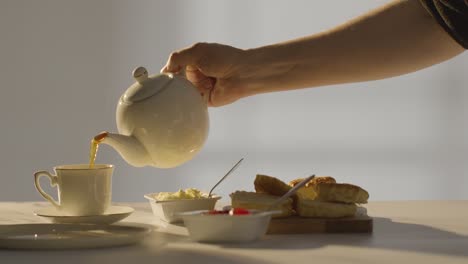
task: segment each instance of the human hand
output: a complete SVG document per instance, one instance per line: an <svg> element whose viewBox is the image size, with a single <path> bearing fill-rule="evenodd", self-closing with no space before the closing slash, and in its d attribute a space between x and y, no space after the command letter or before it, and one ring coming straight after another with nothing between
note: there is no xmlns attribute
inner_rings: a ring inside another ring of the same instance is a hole
<svg viewBox="0 0 468 264"><path fill-rule="evenodd" d="M193 46L171 53L166 64L161 71L164 73L181 73L184 69L187 79L195 85L200 92L207 100L209 106L220 106L232 103L245 96L245 83L243 83L240 72L242 67L244 51L230 46L214 43L198 43Z"/></svg>

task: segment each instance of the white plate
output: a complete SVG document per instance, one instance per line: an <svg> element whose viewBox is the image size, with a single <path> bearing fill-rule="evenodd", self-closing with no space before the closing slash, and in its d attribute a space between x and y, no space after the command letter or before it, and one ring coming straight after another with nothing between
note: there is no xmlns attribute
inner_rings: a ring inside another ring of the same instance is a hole
<svg viewBox="0 0 468 264"><path fill-rule="evenodd" d="M54 223L59 223L88 224L110 224L121 220L125 218L131 214L134 210L133 208L125 206L111 206L104 214L100 215L78 216L71 216L64 213L58 210L54 207L49 207L40 209L35 211L34 214L41 217L45 218Z"/></svg>
<svg viewBox="0 0 468 264"><path fill-rule="evenodd" d="M150 229L138 226L122 225L100 225L78 224L20 224L18 225L4 225L0 226L0 248L21 249L62 249L93 248L119 246L133 244L143 239L146 234L150 233Z"/></svg>

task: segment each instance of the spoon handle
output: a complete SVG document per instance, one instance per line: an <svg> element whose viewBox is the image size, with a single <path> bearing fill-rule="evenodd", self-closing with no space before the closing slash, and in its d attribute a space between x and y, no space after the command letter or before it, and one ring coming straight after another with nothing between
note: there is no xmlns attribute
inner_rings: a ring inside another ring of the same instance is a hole
<svg viewBox="0 0 468 264"><path fill-rule="evenodd" d="M291 196L295 193L296 193L298 189L302 187L311 180L315 177L315 174L306 178L302 181L296 185L285 194L275 201L269 206L269 210L273 208Z"/></svg>
<svg viewBox="0 0 468 264"><path fill-rule="evenodd" d="M244 159L244 158L240 159L224 176L213 186L208 195L208 197L211 197L211 195L213 191L223 180L237 168Z"/></svg>

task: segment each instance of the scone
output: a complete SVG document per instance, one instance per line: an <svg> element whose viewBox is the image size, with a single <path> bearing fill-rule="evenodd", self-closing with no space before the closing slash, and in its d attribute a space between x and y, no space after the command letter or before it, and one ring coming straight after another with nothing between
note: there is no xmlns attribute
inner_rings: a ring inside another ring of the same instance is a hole
<svg viewBox="0 0 468 264"><path fill-rule="evenodd" d="M297 190L296 195L298 198L303 199L314 200L316 197L317 196L313 188L311 187L307 187L303 186Z"/></svg>
<svg viewBox="0 0 468 264"><path fill-rule="evenodd" d="M354 204L327 202L318 201L303 199L299 199L296 211L297 211L298 215L302 217L325 218L338 218L342 217L353 216L356 214L357 206Z"/></svg>
<svg viewBox="0 0 468 264"><path fill-rule="evenodd" d="M300 188L297 192L297 196L301 197L303 199L308 199L313 200L316 198L316 194L312 186L321 183L336 183L336 181L333 177L327 176L319 176L321 177L316 177L309 181L305 186ZM289 182L289 186L293 187L305 179L303 178L299 178Z"/></svg>
<svg viewBox="0 0 468 264"><path fill-rule="evenodd" d="M367 202L369 195L367 191L360 187L355 185L342 183L321 183L311 186L315 194L314 200L321 201L331 202L354 203L362 204Z"/></svg>
<svg viewBox="0 0 468 264"><path fill-rule="evenodd" d="M268 207L280 197L263 193L259 193L243 191L237 191L230 194L231 200L231 205L233 208L236 207L249 209L266 210L270 208ZM273 217L287 217L293 215L292 199L289 198L271 210L280 210L282 213L273 215Z"/></svg>
<svg viewBox="0 0 468 264"><path fill-rule="evenodd" d="M281 196L287 193L292 187L288 185L282 181L274 177L263 175L257 174L254 183L254 185L256 192L263 193L271 194L272 195Z"/></svg>
<svg viewBox="0 0 468 264"><path fill-rule="evenodd" d="M306 183L305 187L310 187L311 185L315 185L321 183L336 183L336 181L333 177L329 176L317 176L319 177L315 177L307 183ZM300 178L290 181L289 184L292 188L293 187L305 179L306 178Z"/></svg>

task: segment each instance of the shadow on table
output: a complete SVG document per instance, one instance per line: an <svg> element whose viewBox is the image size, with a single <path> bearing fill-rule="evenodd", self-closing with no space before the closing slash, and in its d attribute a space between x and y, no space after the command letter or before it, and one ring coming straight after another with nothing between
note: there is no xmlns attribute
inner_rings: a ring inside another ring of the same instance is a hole
<svg viewBox="0 0 468 264"><path fill-rule="evenodd" d="M226 248L265 249L312 249L335 245L368 248L397 250L404 251L461 256L468 256L468 237L451 232L427 226L416 224L394 222L387 218L380 218L376 217L374 220L374 232L367 234L310 234L288 235L269 235L259 241L247 244L223 244L222 246Z"/></svg>
<svg viewBox="0 0 468 264"><path fill-rule="evenodd" d="M221 252L207 248L204 245L191 242L187 236L176 235L159 231L157 227L142 243L130 246L88 249L64 250L0 250L0 263L24 263L47 264L55 263L80 264L84 263L89 264L124 264L157 263L214 263L233 264L235 263L246 264L254 263L263 264L267 263L255 258L242 256L227 252Z"/></svg>
<svg viewBox="0 0 468 264"><path fill-rule="evenodd" d="M2 263L25 263L46 264L55 263L80 264L84 263L89 264L133 264L156 263L196 263L249 264L253 263L264 264L268 263L256 258L247 257L225 252L219 253L215 251L197 250L182 248L167 248L163 250L151 249L143 249L140 247L129 250L117 248L94 250L66 251L46 251L30 253L27 254L23 251L19 251L9 252L8 256L2 257Z"/></svg>

